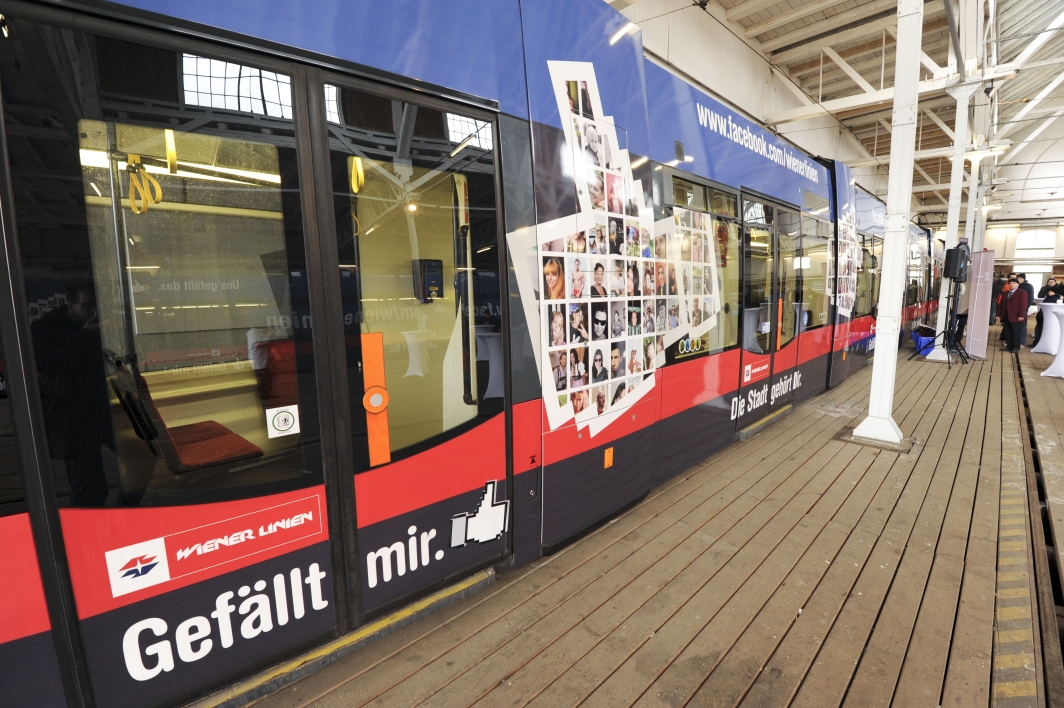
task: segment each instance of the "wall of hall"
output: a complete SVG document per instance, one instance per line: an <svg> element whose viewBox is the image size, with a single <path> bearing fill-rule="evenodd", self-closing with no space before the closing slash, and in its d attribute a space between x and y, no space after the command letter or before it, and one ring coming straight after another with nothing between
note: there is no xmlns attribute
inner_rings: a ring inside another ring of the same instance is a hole
<svg viewBox="0 0 1064 708"><path fill-rule="evenodd" d="M711 2L704 11L687 0L642 0L624 8L621 12L640 27L645 51L665 65L761 122L767 114L803 105L799 99L774 71L766 58L757 48L757 41L741 39L741 25L727 22L724 9ZM853 135L832 116L780 125L779 133L811 155L848 162L870 156ZM854 170L857 182L873 193L885 192L887 173L883 168L860 168Z"/></svg>
<svg viewBox="0 0 1064 708"><path fill-rule="evenodd" d="M1016 250L1017 236L1021 231L1034 228L1055 230L1056 234L1055 252L1053 256L1057 259L1064 258L1064 225L1041 222L1032 222L1028 224L1006 224L989 226L986 231L985 248L995 251L995 258L1011 260L1016 257ZM1051 271L1059 276L1064 272L1064 268L1056 264ZM1002 266L1002 270L1011 270L1015 267L1010 263ZM1032 271L1032 266L1020 266L1025 270ZM1050 272L1047 267L1046 273Z"/></svg>

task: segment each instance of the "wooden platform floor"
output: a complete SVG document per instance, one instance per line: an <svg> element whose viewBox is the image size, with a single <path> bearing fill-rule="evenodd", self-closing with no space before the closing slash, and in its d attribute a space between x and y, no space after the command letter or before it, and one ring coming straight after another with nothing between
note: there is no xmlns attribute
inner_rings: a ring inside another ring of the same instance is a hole
<svg viewBox="0 0 1064 708"><path fill-rule="evenodd" d="M1054 357L1044 354L1035 354L1026 348L1021 350L1019 357L1021 374L1026 392L1028 408L1031 419L1031 428L1036 444L1036 452L1041 470L1049 523L1049 536L1057 558L1057 567L1064 570L1064 379L1053 377L1043 377L1040 373L1049 367Z"/></svg>
<svg viewBox="0 0 1064 708"><path fill-rule="evenodd" d="M866 406L871 366L750 440L738 443L651 493L643 503L563 551L499 578L488 590L412 624L259 702L269 708L379 706L861 706L1037 706L1042 699L1038 664L1023 455L1014 358L995 352L988 361L955 367L905 360L905 349L898 369L895 419L915 444L907 454L840 441L835 435L859 421Z"/></svg>

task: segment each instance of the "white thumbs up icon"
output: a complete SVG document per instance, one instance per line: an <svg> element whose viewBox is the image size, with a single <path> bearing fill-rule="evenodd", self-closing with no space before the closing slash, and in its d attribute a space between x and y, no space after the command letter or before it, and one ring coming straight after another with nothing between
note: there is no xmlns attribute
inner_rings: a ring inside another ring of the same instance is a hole
<svg viewBox="0 0 1064 708"><path fill-rule="evenodd" d="M477 510L473 513L463 513L452 517L451 544L452 548L465 546L467 542L486 543L498 539L507 530L509 500L495 502L496 481L488 481L486 485Z"/></svg>

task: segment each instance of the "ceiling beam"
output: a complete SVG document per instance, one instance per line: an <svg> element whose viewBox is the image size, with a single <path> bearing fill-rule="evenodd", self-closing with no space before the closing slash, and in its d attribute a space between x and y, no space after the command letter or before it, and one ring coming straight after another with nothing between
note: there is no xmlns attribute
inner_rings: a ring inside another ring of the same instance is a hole
<svg viewBox="0 0 1064 708"><path fill-rule="evenodd" d="M867 81L830 47L824 47L822 51L866 93L874 93L875 89Z"/></svg>
<svg viewBox="0 0 1064 708"><path fill-rule="evenodd" d="M786 110L771 114L765 117L764 122L770 125L775 125L787 122L807 119L868 106L872 106L891 101L894 97L894 87L889 87L884 89L831 100L816 105ZM919 86L919 93L923 94L945 89L947 82L945 78L920 81Z"/></svg>
<svg viewBox="0 0 1064 708"><path fill-rule="evenodd" d="M778 36L761 43L762 52L772 52L786 46L824 34L877 14L897 8L897 0L873 0L859 6Z"/></svg>
<svg viewBox="0 0 1064 708"><path fill-rule="evenodd" d="M1045 29L1037 35L1011 63L1018 67L1022 66L1045 44L1054 37L1055 31L1064 25L1064 11L1062 11Z"/></svg>
<svg viewBox="0 0 1064 708"><path fill-rule="evenodd" d="M780 0L747 0L734 6L726 11L726 19L730 22L735 22L776 4Z"/></svg>
<svg viewBox="0 0 1064 708"><path fill-rule="evenodd" d="M954 131L936 114L929 108L924 108L923 111L946 135L951 141L955 141L956 137Z"/></svg>
<svg viewBox="0 0 1064 708"><path fill-rule="evenodd" d="M799 7L774 16L770 19L760 23L750 25L745 31L745 37L749 39L797 20L806 17L830 7L840 4L846 0L814 0L810 2L802 3Z"/></svg>
<svg viewBox="0 0 1064 708"><path fill-rule="evenodd" d="M1009 124L997 133L995 139L1002 139L1016 130L1021 127L1019 122L1064 81L1064 71L1062 71L1031 100L1014 116L1009 119Z"/></svg>
<svg viewBox="0 0 1064 708"><path fill-rule="evenodd" d="M935 62L921 49L921 62L930 72L931 70L933 76L937 76L942 75L945 70ZM896 27L888 27L884 30L897 40L897 31Z"/></svg>
<svg viewBox="0 0 1064 708"><path fill-rule="evenodd" d="M1010 151L1004 155L998 163L999 167L1014 159L1016 155L1037 138L1040 134L1054 123L1059 117L1064 116L1064 108L1055 112L1044 120L1022 141L1014 145Z"/></svg>
<svg viewBox="0 0 1064 708"><path fill-rule="evenodd" d="M914 155L914 160L920 160L941 157L946 157L952 154L953 148L951 146L926 150L916 151ZM880 165L885 165L889 164L889 154L875 158L853 161L846 163L851 167L860 167Z"/></svg>
<svg viewBox="0 0 1064 708"><path fill-rule="evenodd" d="M834 46L846 44L878 35L888 26L897 27L897 15L890 15L849 29L838 32L820 41L814 40L796 47L775 53L769 58L774 65L789 64L809 56L814 56L819 54L821 47L827 44ZM931 17L937 18L945 13L940 0L929 0L925 5L925 32L930 24L927 20ZM763 44L761 50L766 51Z"/></svg>

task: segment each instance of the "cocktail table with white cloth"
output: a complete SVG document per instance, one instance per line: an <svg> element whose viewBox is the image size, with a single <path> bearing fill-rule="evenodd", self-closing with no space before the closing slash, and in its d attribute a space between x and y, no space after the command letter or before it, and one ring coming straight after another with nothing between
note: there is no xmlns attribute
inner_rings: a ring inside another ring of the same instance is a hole
<svg viewBox="0 0 1064 708"><path fill-rule="evenodd" d="M1042 372L1041 376L1051 376L1064 378L1064 304L1043 305L1044 322L1043 327L1043 339L1047 336L1045 328L1051 316L1054 320L1057 327L1057 349L1054 361L1048 369Z"/></svg>

